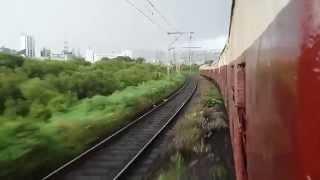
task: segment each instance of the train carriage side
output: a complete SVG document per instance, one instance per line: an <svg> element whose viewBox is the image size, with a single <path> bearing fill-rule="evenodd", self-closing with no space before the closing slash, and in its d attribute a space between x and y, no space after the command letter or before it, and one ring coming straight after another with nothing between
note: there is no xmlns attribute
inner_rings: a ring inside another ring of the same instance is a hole
<svg viewBox="0 0 320 180"><path fill-rule="evenodd" d="M320 180L320 157L318 153L320 149L320 113L319 109L320 99L320 0L235 0L228 43L220 58L219 64L200 68L201 74L216 81L224 97L229 116L237 179L242 180Z"/></svg>

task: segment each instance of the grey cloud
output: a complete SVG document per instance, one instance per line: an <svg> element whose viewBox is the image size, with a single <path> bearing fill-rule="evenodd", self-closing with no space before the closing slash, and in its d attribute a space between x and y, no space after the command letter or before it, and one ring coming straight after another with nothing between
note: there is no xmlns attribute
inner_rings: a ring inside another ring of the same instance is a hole
<svg viewBox="0 0 320 180"><path fill-rule="evenodd" d="M19 48L19 36L22 32L31 34L36 38L37 48L40 48L44 46L55 49L62 49L64 40L69 41L70 46L84 50L89 46L95 47L99 52L105 52L122 49L166 49L171 39L163 32L145 18L123 0L0 0L0 20L1 24L0 33L0 45L5 45L12 48ZM197 39L213 39L227 34L227 29L229 21L230 5L230 0L152 0L162 13L166 16L168 20L182 31L195 31ZM169 29L161 19L155 15L151 14L145 0L130 0L147 13L158 23L162 25L165 29Z"/></svg>

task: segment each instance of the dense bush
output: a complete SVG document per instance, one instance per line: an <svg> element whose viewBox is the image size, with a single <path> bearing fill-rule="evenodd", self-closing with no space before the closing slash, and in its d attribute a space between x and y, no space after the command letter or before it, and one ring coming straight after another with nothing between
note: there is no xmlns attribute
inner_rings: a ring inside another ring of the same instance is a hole
<svg viewBox="0 0 320 180"><path fill-rule="evenodd" d="M56 97L65 97L59 99L64 99L70 106L71 98L75 102L79 100L97 95L101 95L106 96L112 94L114 91L123 89L128 86L135 86L143 82L151 80L157 80L163 78L165 70L163 67L147 64L136 63L134 60L128 61L128 58L104 61L92 65L79 61L43 61L31 60L21 61L21 57L6 55L0 55L0 113L8 112L12 115L23 116L29 114L32 106L35 102L39 106L47 107L51 100L57 100ZM17 106L24 106L29 103L28 109L24 108L20 111L14 108Z"/></svg>
<svg viewBox="0 0 320 180"><path fill-rule="evenodd" d="M112 60L106 59L95 64L91 64L80 61L51 61L25 60L20 57L5 55L0 55L0 179L37 179L78 154L84 150L101 136L105 136L122 126L136 115L169 94L180 86L184 80L183 76L179 75L166 76L166 71L164 67L144 63L140 58L138 62L126 57L121 57Z"/></svg>

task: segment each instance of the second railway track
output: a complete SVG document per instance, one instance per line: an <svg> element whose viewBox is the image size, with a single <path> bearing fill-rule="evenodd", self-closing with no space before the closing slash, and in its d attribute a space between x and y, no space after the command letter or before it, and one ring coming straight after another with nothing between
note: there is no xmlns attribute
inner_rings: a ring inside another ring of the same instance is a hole
<svg viewBox="0 0 320 180"><path fill-rule="evenodd" d="M134 162L160 134L170 123L188 102L194 93L197 87L197 82L193 79L189 79L183 88L182 88L175 94L170 97L167 102L161 104L122 129L84 153L47 176L42 179L44 180L114 180L119 179Z"/></svg>

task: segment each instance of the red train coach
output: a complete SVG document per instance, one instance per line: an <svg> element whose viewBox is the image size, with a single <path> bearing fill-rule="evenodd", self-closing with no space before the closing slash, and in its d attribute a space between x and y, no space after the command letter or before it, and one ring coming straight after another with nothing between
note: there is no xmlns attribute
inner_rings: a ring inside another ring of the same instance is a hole
<svg viewBox="0 0 320 180"><path fill-rule="evenodd" d="M235 160L237 180L320 180L320 50L320 0L234 0L233 6L229 38L228 42L220 57L219 62L214 65L200 67L201 74L216 81L224 97L230 121L230 128Z"/></svg>

